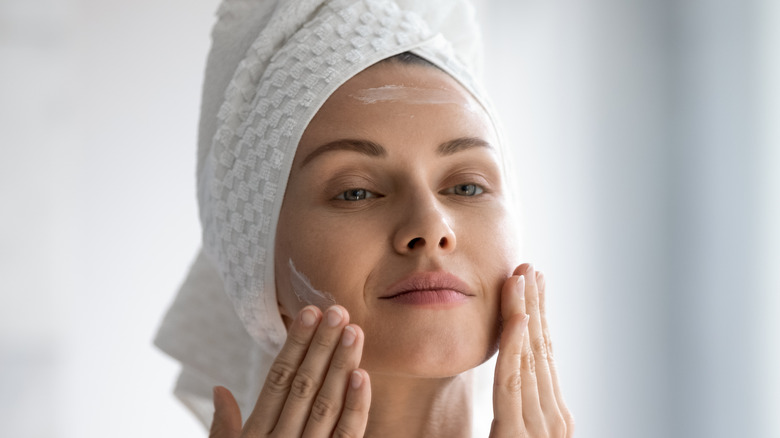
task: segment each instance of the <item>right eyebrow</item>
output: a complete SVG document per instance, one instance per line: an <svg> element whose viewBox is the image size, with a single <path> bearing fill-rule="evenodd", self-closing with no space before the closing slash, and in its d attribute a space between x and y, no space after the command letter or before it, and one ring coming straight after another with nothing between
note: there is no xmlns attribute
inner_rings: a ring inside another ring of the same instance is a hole
<svg viewBox="0 0 780 438"><path fill-rule="evenodd" d="M315 158L325 153L340 150L352 151L375 157L383 157L387 155L386 149L378 144L367 140L357 139L339 139L317 147L317 148L304 158L301 164L301 168L310 162Z"/></svg>

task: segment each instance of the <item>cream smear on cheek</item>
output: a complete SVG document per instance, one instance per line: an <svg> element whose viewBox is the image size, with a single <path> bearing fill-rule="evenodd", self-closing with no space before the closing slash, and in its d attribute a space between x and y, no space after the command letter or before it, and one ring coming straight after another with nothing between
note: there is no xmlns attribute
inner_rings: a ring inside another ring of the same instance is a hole
<svg viewBox="0 0 780 438"><path fill-rule="evenodd" d="M408 87L401 85L386 85L382 87L363 89L349 96L365 104L373 104L377 103L401 101L407 104L451 104L458 105L471 112L477 112L477 109L470 102L459 99L451 90L435 88L430 88Z"/></svg>
<svg viewBox="0 0 780 438"><path fill-rule="evenodd" d="M324 310L336 303L334 297L327 292L320 291L314 288L308 278L296 269L292 259L289 259L289 264L291 275L291 283L293 291L298 299L304 303L314 305Z"/></svg>

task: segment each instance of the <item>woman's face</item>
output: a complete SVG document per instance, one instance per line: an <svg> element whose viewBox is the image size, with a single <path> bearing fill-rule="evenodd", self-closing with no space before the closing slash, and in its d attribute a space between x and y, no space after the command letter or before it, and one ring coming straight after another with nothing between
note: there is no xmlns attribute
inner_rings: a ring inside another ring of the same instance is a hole
<svg viewBox="0 0 780 438"><path fill-rule="evenodd" d="M501 173L496 135L486 114L469 93L448 75L432 67L385 62L370 67L345 83L327 100L304 132L294 159L277 230L276 263L277 296L284 315L295 315L305 304L292 292L290 260L317 290L327 292L350 312L350 321L361 326L366 336L361 366L370 371L433 377L452 376L478 365L494 353L499 331L500 288L517 262L504 183Z"/></svg>

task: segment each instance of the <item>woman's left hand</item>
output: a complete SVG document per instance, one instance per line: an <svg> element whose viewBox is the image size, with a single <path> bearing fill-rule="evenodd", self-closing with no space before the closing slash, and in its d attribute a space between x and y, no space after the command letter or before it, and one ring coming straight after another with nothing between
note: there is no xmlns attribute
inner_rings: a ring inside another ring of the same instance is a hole
<svg viewBox="0 0 780 438"><path fill-rule="evenodd" d="M490 433L491 438L506 437L573 437L574 419L562 399L545 313L545 281L541 272L535 272L531 264L522 264L504 284L501 294L501 308L503 327L495 372L493 401L494 417Z"/></svg>

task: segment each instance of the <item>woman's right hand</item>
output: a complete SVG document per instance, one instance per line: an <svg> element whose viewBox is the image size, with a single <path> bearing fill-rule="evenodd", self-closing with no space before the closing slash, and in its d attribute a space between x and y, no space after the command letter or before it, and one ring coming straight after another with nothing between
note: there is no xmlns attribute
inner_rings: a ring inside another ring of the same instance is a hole
<svg viewBox="0 0 780 438"><path fill-rule="evenodd" d="M215 412L209 438L308 437L362 437L366 427L371 396L369 377L366 371L358 368L361 359L364 337L362 330L357 325L349 324L349 315L345 308L337 305L329 308L324 314L314 305L303 308L288 330L287 340L272 365L253 411L243 426L239 408L231 392L223 387L214 387Z"/></svg>

